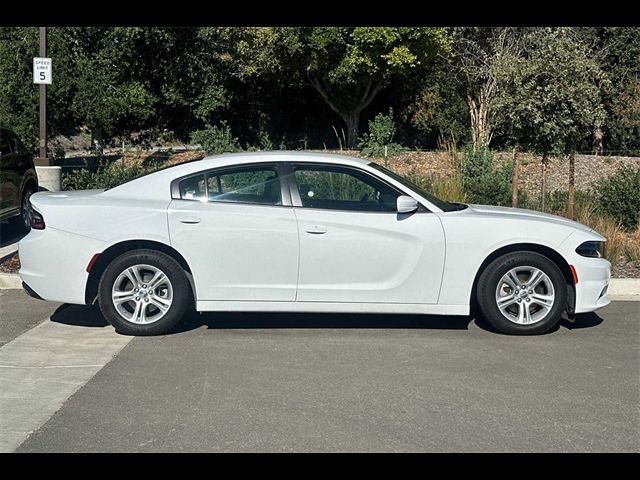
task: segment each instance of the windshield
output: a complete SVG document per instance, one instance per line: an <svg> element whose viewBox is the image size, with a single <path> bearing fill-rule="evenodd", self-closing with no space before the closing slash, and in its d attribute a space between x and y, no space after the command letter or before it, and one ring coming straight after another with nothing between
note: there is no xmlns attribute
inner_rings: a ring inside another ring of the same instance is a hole
<svg viewBox="0 0 640 480"><path fill-rule="evenodd" d="M444 212L459 210L466 208L466 205L458 203L453 203L444 201L438 198L407 179L397 174L378 164L372 162L368 165L382 172L420 195L439 208Z"/></svg>

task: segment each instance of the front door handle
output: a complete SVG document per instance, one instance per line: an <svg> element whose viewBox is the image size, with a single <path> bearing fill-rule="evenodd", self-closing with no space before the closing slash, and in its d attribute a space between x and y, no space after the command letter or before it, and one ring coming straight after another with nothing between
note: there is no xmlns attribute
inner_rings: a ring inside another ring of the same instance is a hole
<svg viewBox="0 0 640 480"><path fill-rule="evenodd" d="M179 219L180 222L186 224L195 224L200 223L201 219L197 217L184 217Z"/></svg>
<svg viewBox="0 0 640 480"><path fill-rule="evenodd" d="M312 234L323 234L327 232L327 228L321 225L310 225L305 228L305 232Z"/></svg>

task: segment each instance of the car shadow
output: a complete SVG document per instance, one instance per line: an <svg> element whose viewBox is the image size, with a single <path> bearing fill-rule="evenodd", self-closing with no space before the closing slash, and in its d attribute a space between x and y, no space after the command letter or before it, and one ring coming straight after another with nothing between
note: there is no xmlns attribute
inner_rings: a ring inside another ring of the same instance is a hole
<svg viewBox="0 0 640 480"><path fill-rule="evenodd" d="M109 324L103 317L98 306L96 305L89 306L83 305L79 305L63 304L51 315L50 320L57 323L73 326L94 327L107 327Z"/></svg>
<svg viewBox="0 0 640 480"><path fill-rule="evenodd" d="M413 329L436 330L468 330L472 321L480 328L489 332L501 334L483 319L466 316L373 314L299 313L231 312L207 312L199 313L190 311L168 334L184 333L203 327L214 330L235 329ZM58 308L50 318L51 321L67 325L101 328L109 325L102 315L97 305L89 306L63 304ZM595 327L604 321L596 313L578 314L574 322L562 320L559 325L547 333L552 333L563 327L571 330Z"/></svg>
<svg viewBox="0 0 640 480"><path fill-rule="evenodd" d="M17 242L21 239L28 233L22 225L22 219L18 217L11 219L0 221L0 248L10 245Z"/></svg>
<svg viewBox="0 0 640 480"><path fill-rule="evenodd" d="M408 315L374 314L299 313L227 312L205 312L201 314L194 312L184 316L181 322L172 329L171 333L178 333L192 330L205 326L209 329L437 329L466 330L473 318L462 316Z"/></svg>

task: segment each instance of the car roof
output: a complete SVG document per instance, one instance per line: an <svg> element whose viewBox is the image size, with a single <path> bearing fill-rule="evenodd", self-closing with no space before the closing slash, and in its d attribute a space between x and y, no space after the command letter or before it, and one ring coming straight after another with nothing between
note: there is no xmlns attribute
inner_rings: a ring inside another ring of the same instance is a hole
<svg viewBox="0 0 640 480"><path fill-rule="evenodd" d="M161 198L166 190L163 186L167 185L175 179L215 168L248 164L282 162L318 162L352 166L360 166L370 164L369 160L352 156L331 154L318 152L284 151L262 151L256 152L227 153L219 155L208 156L200 160L194 160L166 167L105 191L105 196L134 196L138 198L146 197L153 198ZM139 187L143 184L147 187L142 192Z"/></svg>
<svg viewBox="0 0 640 480"><path fill-rule="evenodd" d="M369 164L370 160L350 155L344 155L324 152L302 151L286 151L267 151L228 153L203 157L202 161L218 160L233 157L240 160L245 158L253 163L267 163L276 161L293 162L319 162L342 163L353 165Z"/></svg>

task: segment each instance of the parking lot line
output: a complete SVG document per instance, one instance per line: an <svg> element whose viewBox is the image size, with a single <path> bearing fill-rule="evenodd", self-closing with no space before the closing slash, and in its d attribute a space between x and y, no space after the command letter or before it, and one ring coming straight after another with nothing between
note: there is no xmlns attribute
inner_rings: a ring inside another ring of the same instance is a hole
<svg viewBox="0 0 640 480"><path fill-rule="evenodd" d="M133 338L116 334L111 326L90 328L45 321L0 348L0 452L12 452L34 431L47 421L71 395L84 385Z"/></svg>

